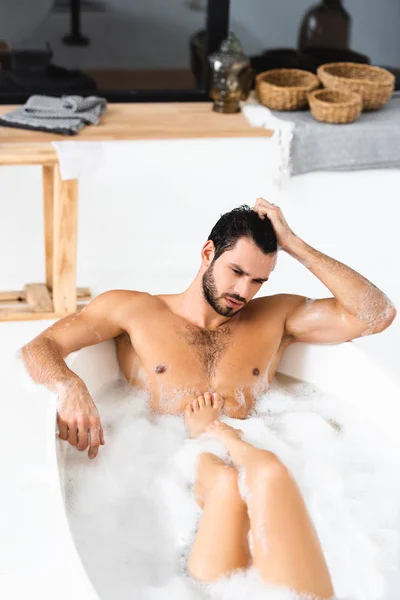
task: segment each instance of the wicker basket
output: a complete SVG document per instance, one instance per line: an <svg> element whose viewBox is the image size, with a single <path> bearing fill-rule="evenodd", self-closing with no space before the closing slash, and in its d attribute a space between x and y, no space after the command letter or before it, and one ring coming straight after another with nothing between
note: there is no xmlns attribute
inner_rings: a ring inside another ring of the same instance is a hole
<svg viewBox="0 0 400 600"><path fill-rule="evenodd" d="M330 63L323 65L318 68L317 73L319 78L326 88L346 92L357 92L361 94L363 102L363 110L375 110L381 108L392 96L394 89L395 79L394 75L385 69L368 65L355 63L341 62L343 63Z"/></svg>
<svg viewBox="0 0 400 600"><path fill-rule="evenodd" d="M358 118L362 110L362 100L361 95L355 92L342 92L326 89L319 89L308 94L308 99L311 112L316 120L328 123L350 123Z"/></svg>
<svg viewBox="0 0 400 600"><path fill-rule="evenodd" d="M276 110L284 110L288 111L305 109L308 105L307 94L320 86L317 76L309 72L298 69L274 69L259 74L256 78L256 91L259 102L269 108Z"/></svg>

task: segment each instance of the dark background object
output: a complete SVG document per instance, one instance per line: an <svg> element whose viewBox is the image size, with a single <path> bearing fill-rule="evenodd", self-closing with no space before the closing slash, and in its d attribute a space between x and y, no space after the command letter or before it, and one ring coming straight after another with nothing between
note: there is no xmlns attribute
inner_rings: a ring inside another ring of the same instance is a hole
<svg viewBox="0 0 400 600"><path fill-rule="evenodd" d="M389 66L382 66L382 68L385 68L395 76L395 91L399 91L400 89L400 68L393 67Z"/></svg>
<svg viewBox="0 0 400 600"><path fill-rule="evenodd" d="M205 46L205 55L202 62L202 68L199 87L205 89L209 89L211 80L210 67L208 63L207 57L218 50L222 41L228 37L229 31L229 18L230 0L208 0L208 5L206 25Z"/></svg>
<svg viewBox="0 0 400 600"><path fill-rule="evenodd" d="M308 10L304 16L300 26L298 45L300 52L306 47L315 46L323 47L344 48L349 48L351 20L350 16L343 6L341 0L322 0L319 4L312 7Z"/></svg>
<svg viewBox="0 0 400 600"><path fill-rule="evenodd" d="M312 72L316 72L316 63L314 59L292 48L279 48L267 50L260 55L250 57L252 67L257 73L278 68L292 68L308 70Z"/></svg>
<svg viewBox="0 0 400 600"><path fill-rule="evenodd" d="M32 69L14 69L6 71L0 71L0 96L3 100L3 94L6 98L9 96L13 97L26 96L26 100L31 94L40 94L56 96L64 94L69 95L73 94L84 95L90 95L97 91L97 87L95 81L86 74L78 70L69 70L53 65L46 65L48 66Z"/></svg>
<svg viewBox="0 0 400 600"><path fill-rule="evenodd" d="M63 42L68 45L77 46L86 46L90 43L88 37L82 35L81 30L81 0L70 0L70 25L71 29L69 34L63 37Z"/></svg>
<svg viewBox="0 0 400 600"><path fill-rule="evenodd" d="M113 0L81 0L81 12L100 13L105 13L110 5L115 1ZM58 13L65 13L70 11L70 0L54 0L53 12Z"/></svg>
<svg viewBox="0 0 400 600"><path fill-rule="evenodd" d="M317 67L323 64L333 62L352 62L364 64L370 64L370 58L365 55L346 48L334 48L326 47L311 46L303 48L303 53L311 59L315 61Z"/></svg>
<svg viewBox="0 0 400 600"><path fill-rule="evenodd" d="M3 70L7 70L11 68L11 57L8 45L6 42L0 41L0 71Z"/></svg>
<svg viewBox="0 0 400 600"><path fill-rule="evenodd" d="M222 41L228 37L229 31L229 16L230 0L219 0L216 2L212 0L208 0L207 28L196 32L189 38L190 66L198 87L204 89L209 89L210 85L210 68L207 57L218 50Z"/></svg>
<svg viewBox="0 0 400 600"><path fill-rule="evenodd" d="M13 44L9 51L10 57L10 69L22 70L37 69L43 69L49 65L53 56L53 52L49 44L46 42L42 44L37 44L33 47L27 47L23 44Z"/></svg>
<svg viewBox="0 0 400 600"><path fill-rule="evenodd" d="M290 48L282 48L267 50L260 55L250 57L252 68L258 73L278 68L294 68L301 69L316 73L318 66L330 62L352 62L369 64L371 60L367 56L348 49L341 49L317 47L305 48L303 52Z"/></svg>
<svg viewBox="0 0 400 600"><path fill-rule="evenodd" d="M202 87L203 73L205 66L205 48L206 30L201 30L196 32L190 37L189 41L190 63L191 71L195 78L196 84L198 87Z"/></svg>

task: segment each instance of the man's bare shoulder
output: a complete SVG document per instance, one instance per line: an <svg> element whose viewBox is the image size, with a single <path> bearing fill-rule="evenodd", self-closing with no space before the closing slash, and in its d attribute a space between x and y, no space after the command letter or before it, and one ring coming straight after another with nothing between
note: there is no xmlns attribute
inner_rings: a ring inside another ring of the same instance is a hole
<svg viewBox="0 0 400 600"><path fill-rule="evenodd" d="M279 315L285 317L298 306L305 301L306 297L301 295L281 293L267 296L263 296L252 300L251 304L258 313L266 318L273 312L274 316Z"/></svg>
<svg viewBox="0 0 400 600"><path fill-rule="evenodd" d="M125 301L129 299L135 299L139 300L145 296L149 296L150 295L146 292L136 290L122 289L112 289L101 293L98 297L102 297L105 301L112 302L116 302Z"/></svg>
<svg viewBox="0 0 400 600"><path fill-rule="evenodd" d="M102 308L108 308L113 311L127 310L129 311L135 308L144 307L153 297L146 292L134 290L122 289L113 289L102 293L97 296L96 299L98 305L102 304Z"/></svg>
<svg viewBox="0 0 400 600"><path fill-rule="evenodd" d="M306 297L298 295L281 293L257 298L253 300L249 304L253 305L253 317L262 330L265 325L265 331L270 335L274 329L281 338L281 349L293 341L291 337L285 334L287 317L304 301Z"/></svg>
<svg viewBox="0 0 400 600"><path fill-rule="evenodd" d="M159 302L156 296L154 296L147 292L135 290L119 289L114 289L102 293L95 298L95 302L98 309L104 314L113 315L118 321L123 323L137 316L143 316L147 312L155 309Z"/></svg>

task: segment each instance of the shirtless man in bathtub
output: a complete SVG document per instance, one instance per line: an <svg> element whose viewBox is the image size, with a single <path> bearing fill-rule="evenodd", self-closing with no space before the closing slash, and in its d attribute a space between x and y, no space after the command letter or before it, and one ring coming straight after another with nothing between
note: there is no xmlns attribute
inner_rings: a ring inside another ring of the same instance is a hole
<svg viewBox="0 0 400 600"><path fill-rule="evenodd" d="M235 466L229 466L211 454L203 453L199 462L195 498L204 511L188 564L190 572L201 581L210 581L223 574L249 565L248 530L253 532L253 563L266 581L313 593L325 599L333 594L332 584L319 542L297 485L282 463L272 453L254 448L241 439L238 431L215 419L222 413L238 419L246 418L255 401L270 385L285 348L293 342L334 343L384 331L395 318L396 310L386 295L354 270L312 248L290 229L279 207L259 197L253 209L243 206L221 216L202 248L200 269L190 286L183 293L153 296L145 292L114 290L99 295L77 314L64 317L22 348L22 357L32 378L59 395L58 416L59 436L80 450L89 449L89 457L94 458L105 441L97 409L83 381L66 366L64 359L73 351L114 338L122 372L130 383L148 391L153 411L162 413L183 414L190 434L195 437L205 431L223 440ZM285 294L253 298L274 271L278 246L300 262L325 284L334 296L312 301L304 296ZM247 488L250 492L247 506L238 492L238 469L245 467ZM269 554L253 528L254 523L262 524L268 531Z"/></svg>

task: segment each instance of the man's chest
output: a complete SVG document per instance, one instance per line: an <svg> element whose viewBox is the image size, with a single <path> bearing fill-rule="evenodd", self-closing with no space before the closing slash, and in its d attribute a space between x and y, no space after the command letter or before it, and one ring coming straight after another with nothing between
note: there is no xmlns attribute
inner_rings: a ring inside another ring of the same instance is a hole
<svg viewBox="0 0 400 600"><path fill-rule="evenodd" d="M171 412L179 411L185 405L189 398L210 391L218 391L232 407L242 407L240 413L247 413L255 398L265 391L273 377L280 357L279 349L282 336L281 327L272 325L266 330L258 323L248 323L238 326L224 326L212 331L201 329L190 324L172 321L168 323L151 322L135 328L130 334L130 340L120 343L118 352L121 367L126 377L132 384L147 388L151 393L156 407Z"/></svg>

